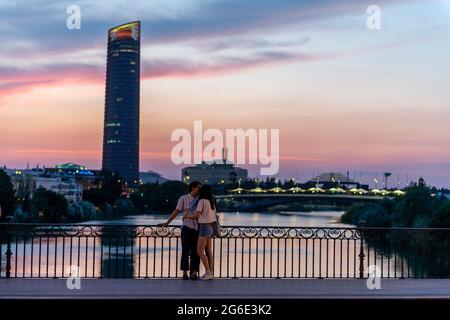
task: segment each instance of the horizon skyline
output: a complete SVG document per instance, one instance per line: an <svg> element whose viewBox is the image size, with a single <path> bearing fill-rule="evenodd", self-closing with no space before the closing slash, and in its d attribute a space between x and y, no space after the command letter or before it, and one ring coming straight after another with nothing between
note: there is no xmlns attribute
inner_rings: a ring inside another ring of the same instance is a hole
<svg viewBox="0 0 450 320"><path fill-rule="evenodd" d="M373 188L383 189L385 184L384 171L353 171L341 168L334 170L312 170L307 172L298 170L297 172L291 172L291 174L283 177L276 175L271 176L251 175L249 173L249 180L256 179L260 181L264 181L272 178L277 179L281 182L288 181L291 179L295 179L297 183L305 183L309 181L314 181L316 177L327 173L344 174L354 181ZM401 189L414 183L418 183L419 179L424 178L425 182L432 187L439 187L428 184L426 178L421 175L415 177L407 173L389 172L392 174L388 179L388 189L399 188ZM5 165L0 165L0 169L19 170L48 169L56 169L62 165L70 164L83 166L82 164L70 162L65 163L59 163L48 166L44 164L38 164L32 165L29 163L24 167L8 167ZM168 177L157 171L149 169L150 170L140 170L140 173L154 173L161 176L161 178L174 181L183 181L182 177ZM194 166L198 164L192 164L190 165L182 165L180 170ZM232 163L230 163L237 167L247 169L248 165L239 165ZM87 170L100 171L102 168L93 168L85 167ZM219 162L224 159L217 159ZM378 182L374 182L376 178Z"/></svg>
<svg viewBox="0 0 450 320"><path fill-rule="evenodd" d="M0 4L0 40L5 44L0 56L0 166L24 168L27 162L50 166L66 162L78 163L92 169L101 168L101 161L107 29L127 21L141 21L141 142L140 163L141 171L153 170L168 178L180 179L182 166L170 163L171 142L169 133L178 128L192 128L193 120L202 119L206 128L280 128L280 177L289 178L297 171L392 172L417 181L421 175L430 185L450 188L450 111L448 107L450 77L448 55L450 44L443 39L450 36L450 0L414 1L377 1L382 10L382 29L377 31L366 30L366 5L353 0L338 1L326 0L314 4L307 1L264 1L262 6L255 0L244 3L235 0L208 2L200 0L186 2L173 0L157 7L153 2L143 5L133 1L122 10L114 10L102 2L80 1L82 17L81 31L65 29L65 7L73 2L63 1L57 4L42 0L39 8L22 1ZM32 16L24 26L12 23L11 16ZM238 165L249 170L249 175L254 176L260 166ZM49 9L48 16L35 15Z"/></svg>

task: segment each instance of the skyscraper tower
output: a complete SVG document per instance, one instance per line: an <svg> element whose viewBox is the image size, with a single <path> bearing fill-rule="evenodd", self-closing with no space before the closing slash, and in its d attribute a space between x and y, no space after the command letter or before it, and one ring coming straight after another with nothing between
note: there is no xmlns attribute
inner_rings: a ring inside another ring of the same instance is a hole
<svg viewBox="0 0 450 320"><path fill-rule="evenodd" d="M139 183L139 114L140 84L140 21L125 24L112 28L108 32L107 64L106 73L105 108L104 119L102 168L117 173L129 185Z"/></svg>

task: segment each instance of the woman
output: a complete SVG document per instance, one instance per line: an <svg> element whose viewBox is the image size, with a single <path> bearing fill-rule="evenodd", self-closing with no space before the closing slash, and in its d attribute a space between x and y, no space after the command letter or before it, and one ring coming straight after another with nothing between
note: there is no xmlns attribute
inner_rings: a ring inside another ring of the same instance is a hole
<svg viewBox="0 0 450 320"><path fill-rule="evenodd" d="M211 186L207 185L203 185L200 190L199 199L196 210L194 214L186 214L184 218L191 219L198 219L199 229L199 235L197 247L197 253L201 260L205 268L205 274L200 278L203 280L213 280L213 267L212 246L212 242L211 238L213 237L215 224L217 220L216 215L216 209Z"/></svg>

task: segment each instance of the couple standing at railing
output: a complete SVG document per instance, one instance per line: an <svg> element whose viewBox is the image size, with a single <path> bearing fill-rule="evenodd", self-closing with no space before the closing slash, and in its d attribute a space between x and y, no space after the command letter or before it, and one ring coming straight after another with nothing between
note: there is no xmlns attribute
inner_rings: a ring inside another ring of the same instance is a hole
<svg viewBox="0 0 450 320"><path fill-rule="evenodd" d="M181 232L181 239L182 251L180 267L183 272L183 280L197 280L201 261L205 269L205 274L199 278L202 280L213 280L212 236L220 236L220 227L216 211L216 207L211 186L207 185L201 185L200 182L194 181L189 184L188 193L180 197L176 207L166 222L159 225L165 227L169 225L177 216L180 212L183 213L183 224Z"/></svg>

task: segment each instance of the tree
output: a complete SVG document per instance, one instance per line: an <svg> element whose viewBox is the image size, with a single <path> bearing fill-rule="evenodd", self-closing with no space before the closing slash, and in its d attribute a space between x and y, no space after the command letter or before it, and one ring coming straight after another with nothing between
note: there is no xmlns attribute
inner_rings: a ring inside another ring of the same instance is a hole
<svg viewBox="0 0 450 320"><path fill-rule="evenodd" d="M295 187L296 187L297 184L295 179L291 178L293 179L286 180L284 181L283 188L288 189Z"/></svg>
<svg viewBox="0 0 450 320"><path fill-rule="evenodd" d="M95 207L100 207L108 201L108 196L106 191L102 189L95 188L91 188L83 191L83 200L92 203Z"/></svg>
<svg viewBox="0 0 450 320"><path fill-rule="evenodd" d="M429 223L429 227L436 228L450 228L450 204L448 201L442 205L433 212L433 214L431 218Z"/></svg>
<svg viewBox="0 0 450 320"><path fill-rule="evenodd" d="M83 218L83 210L79 204L77 203L71 203L68 208L68 216L70 220L75 221L81 221Z"/></svg>
<svg viewBox="0 0 450 320"><path fill-rule="evenodd" d="M392 217L394 227L424 227L425 221L429 218L433 211L435 205L433 197L432 197L429 189L423 185L416 185L409 188L406 193L398 203Z"/></svg>
<svg viewBox="0 0 450 320"><path fill-rule="evenodd" d="M17 222L30 222L32 218L31 214L28 212L20 208L17 208L14 212L14 220Z"/></svg>
<svg viewBox="0 0 450 320"><path fill-rule="evenodd" d="M358 204L351 206L341 218L341 221L345 223L357 224L361 220L366 220L366 227L413 227L422 228L431 227L435 228L444 227L450 227L450 203L443 197L437 198L432 196L432 190L422 183L409 188L404 196L391 200L387 199L377 203L371 204Z"/></svg>
<svg viewBox="0 0 450 320"><path fill-rule="evenodd" d="M115 202L113 207L115 216L123 216L132 214L136 213L136 208L134 207L132 202L128 199L118 198Z"/></svg>
<svg viewBox="0 0 450 320"><path fill-rule="evenodd" d="M361 214L366 210L367 210L368 205L366 204L356 203L349 207L346 211L341 217L341 222L349 224L358 224Z"/></svg>
<svg viewBox="0 0 450 320"><path fill-rule="evenodd" d="M84 221L94 219L96 218L96 210L95 206L91 203L86 201L77 201L79 202L72 203L69 205L68 210L68 218L74 221Z"/></svg>
<svg viewBox="0 0 450 320"><path fill-rule="evenodd" d="M241 182L241 187L245 189L252 189L257 187L258 186L258 182L254 179L250 179Z"/></svg>
<svg viewBox="0 0 450 320"><path fill-rule="evenodd" d="M379 204L371 204L368 209L364 213L359 216L360 220L357 222L361 221L365 221L367 226L376 227L390 227L391 225L391 218L388 211L381 205Z"/></svg>
<svg viewBox="0 0 450 320"><path fill-rule="evenodd" d="M22 204L22 210L26 212L31 213L32 211L30 200L29 193L27 192L24 199L25 199Z"/></svg>
<svg viewBox="0 0 450 320"><path fill-rule="evenodd" d="M99 207L106 203L113 204L121 195L123 191L123 186L120 177L116 174L111 173L110 171L102 170L99 175L95 182L96 187L90 189L83 192L83 200L88 201Z"/></svg>
<svg viewBox="0 0 450 320"><path fill-rule="evenodd" d="M153 201L153 197L149 194L141 192L135 192L130 195L130 200L133 204L136 209L140 211L138 212L144 213L148 210L151 210Z"/></svg>
<svg viewBox="0 0 450 320"><path fill-rule="evenodd" d="M156 204L154 209L158 211L169 211L173 210L176 206L179 197L184 194L188 193L188 188L186 184L182 182L178 181L168 181L160 185L159 192L156 197Z"/></svg>
<svg viewBox="0 0 450 320"><path fill-rule="evenodd" d="M96 210L95 206L91 203L86 201L79 201L78 203L81 208L82 208L83 220L88 220L95 219L96 217Z"/></svg>
<svg viewBox="0 0 450 320"><path fill-rule="evenodd" d="M13 185L12 184L10 178L5 171L0 169L0 204L2 216L0 217L3 219L8 216L13 215L15 207L16 201Z"/></svg>
<svg viewBox="0 0 450 320"><path fill-rule="evenodd" d="M100 207L101 211L100 214L102 218L111 218L113 215L113 209L111 205L107 202L106 202Z"/></svg>
<svg viewBox="0 0 450 320"><path fill-rule="evenodd" d="M67 217L68 204L65 197L52 191L42 188L38 188L35 192L33 198L31 202L32 207L37 211L43 215L44 220L54 222L58 221L63 218Z"/></svg>
<svg viewBox="0 0 450 320"><path fill-rule="evenodd" d="M188 189L185 183L178 181L168 181L161 184L154 183L141 185L138 191L135 192L130 195L130 199L134 206L141 212L147 212L151 211L166 212L174 209L180 196L187 193Z"/></svg>

